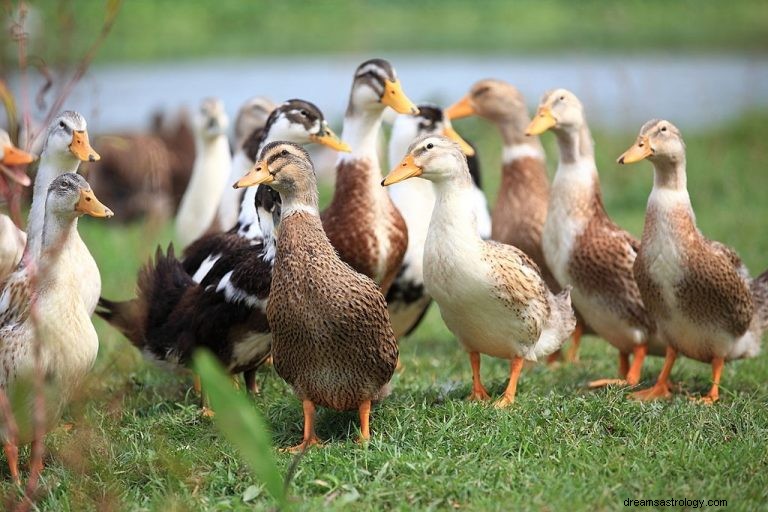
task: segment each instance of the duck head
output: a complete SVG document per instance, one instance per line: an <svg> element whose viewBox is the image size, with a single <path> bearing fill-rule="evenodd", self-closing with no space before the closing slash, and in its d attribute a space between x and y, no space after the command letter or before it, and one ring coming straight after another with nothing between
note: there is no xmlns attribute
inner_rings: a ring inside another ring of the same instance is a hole
<svg viewBox="0 0 768 512"><path fill-rule="evenodd" d="M645 123L642 127L634 145L625 151L616 161L620 164L628 164L647 159L654 163L681 164L685 159L685 144L678 128L668 121L655 119Z"/></svg>
<svg viewBox="0 0 768 512"><path fill-rule="evenodd" d="M418 113L418 108L406 95L392 65L384 59L372 59L362 63L356 70L352 87L347 115L360 111L372 110L380 113L387 106L399 113L413 115Z"/></svg>
<svg viewBox="0 0 768 512"><path fill-rule="evenodd" d="M478 116L496 123L503 123L516 120L522 120L525 126L529 121L528 111L523 97L517 88L506 82L495 79L485 79L476 82L465 96L446 110L446 116L452 119L457 119L472 116Z"/></svg>
<svg viewBox="0 0 768 512"><path fill-rule="evenodd" d="M457 133L443 109L433 104L418 104L418 115L404 115L398 116L393 124L391 137L399 147L406 147L417 138L427 135L442 135L456 142L467 156L473 156L475 152L474 148Z"/></svg>
<svg viewBox="0 0 768 512"><path fill-rule="evenodd" d="M1 129L0 130L0 171L9 179L23 186L29 186L31 182L28 176L19 170L11 169L5 166L11 166L24 165L32 162L36 158L35 155L25 152L13 145L7 132Z"/></svg>
<svg viewBox="0 0 768 512"><path fill-rule="evenodd" d="M222 135L226 135L229 124L229 119L226 113L223 103L217 98L204 98L195 116L195 126L198 136L205 141L210 141Z"/></svg>
<svg viewBox="0 0 768 512"><path fill-rule="evenodd" d="M578 131L585 122L583 107L576 95L569 91L561 88L545 93L539 105L536 113L526 130L526 135L539 135L551 129L558 131Z"/></svg>
<svg viewBox="0 0 768 512"><path fill-rule="evenodd" d="M234 188L240 188L263 184L268 185L279 193L284 202L287 197L301 196L308 193L314 194L316 203L317 190L314 169L308 153L300 146L292 142L278 141L268 144L263 148L255 165L248 173L234 184Z"/></svg>
<svg viewBox="0 0 768 512"><path fill-rule="evenodd" d="M74 159L82 161L100 161L100 155L91 147L85 118L76 111L64 111L53 121L49 127L43 150L42 152L56 160L64 159L68 161Z"/></svg>
<svg viewBox="0 0 768 512"><path fill-rule="evenodd" d="M430 135L419 138L410 146L407 154L398 166L393 169L381 182L384 187L414 177L420 177L438 183L466 175L466 179L470 180L465 156L458 144L448 138L437 135Z"/></svg>
<svg viewBox="0 0 768 512"><path fill-rule="evenodd" d="M57 216L65 218L74 218L84 215L100 218L108 218L113 216L113 212L97 199L87 181L81 176L75 173L64 173L53 180L48 190L46 202L46 209Z"/></svg>
<svg viewBox="0 0 768 512"><path fill-rule="evenodd" d="M291 99L282 104L272 111L265 125L265 129L269 139L291 141L298 144L317 143L338 151L349 152L350 148L332 131L319 108L311 102L298 99Z"/></svg>

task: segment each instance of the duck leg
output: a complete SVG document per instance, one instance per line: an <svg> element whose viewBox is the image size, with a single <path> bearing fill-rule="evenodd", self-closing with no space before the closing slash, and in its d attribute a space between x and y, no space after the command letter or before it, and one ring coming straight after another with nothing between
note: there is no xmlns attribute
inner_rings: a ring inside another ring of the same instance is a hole
<svg viewBox="0 0 768 512"><path fill-rule="evenodd" d="M632 363L626 376L626 385L635 386L639 383L643 364L647 353L648 344L642 344L640 345L636 345L633 350L634 357Z"/></svg>
<svg viewBox="0 0 768 512"><path fill-rule="evenodd" d="M369 421L370 412L371 408L371 400L366 400L361 403L359 407L359 413L361 429L360 442L363 443L367 442L370 438Z"/></svg>
<svg viewBox="0 0 768 512"><path fill-rule="evenodd" d="M664 365L656 383L650 388L633 393L630 396L634 399L643 401L647 401L671 397L671 392L669 378L671 371L676 359L677 353L675 349L668 345L666 351L666 355Z"/></svg>
<svg viewBox="0 0 768 512"><path fill-rule="evenodd" d="M7 460L11 477L13 483L18 485L20 482L18 466L18 447L15 442L11 441L6 441L4 444L4 450Z"/></svg>
<svg viewBox="0 0 768 512"><path fill-rule="evenodd" d="M308 400L303 400L304 427L303 440L300 444L283 450L292 453L297 453L302 452L314 445L321 445L319 439L316 435L314 427L315 411L315 407L312 401Z"/></svg>
<svg viewBox="0 0 768 512"><path fill-rule="evenodd" d="M620 378L616 379L607 378L595 380L588 383L588 387L593 389L610 385L627 385L626 377L630 369L629 358L629 354L624 352L619 352L619 374Z"/></svg>
<svg viewBox="0 0 768 512"><path fill-rule="evenodd" d="M480 401L489 400L490 397L486 389L481 382L480 369L480 352L471 352L469 353L473 376L472 391L468 398L471 401Z"/></svg>
<svg viewBox="0 0 768 512"><path fill-rule="evenodd" d="M511 361L510 368L510 377L508 385L501 398L494 404L496 408L502 408L507 407L513 404L515 400L517 383L524 363L524 359L520 357L516 357Z"/></svg>
<svg viewBox="0 0 768 512"><path fill-rule="evenodd" d="M579 350L581 339L583 332L583 323L578 321L572 335L572 343L570 348L567 354L567 361L571 363L575 363L579 362Z"/></svg>
<svg viewBox="0 0 768 512"><path fill-rule="evenodd" d="M713 358L711 363L712 367L713 384L708 394L697 400L701 403L710 405L719 400L719 385L723 368L724 368L724 358Z"/></svg>
<svg viewBox="0 0 768 512"><path fill-rule="evenodd" d="M248 370L243 373L246 389L253 395L257 395L261 392L258 384L256 380L256 370Z"/></svg>

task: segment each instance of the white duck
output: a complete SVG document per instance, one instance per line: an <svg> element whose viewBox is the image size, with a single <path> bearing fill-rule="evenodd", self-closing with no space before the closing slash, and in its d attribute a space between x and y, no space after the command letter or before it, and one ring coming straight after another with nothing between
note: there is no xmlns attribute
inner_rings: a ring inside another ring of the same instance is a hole
<svg viewBox="0 0 768 512"><path fill-rule="evenodd" d="M92 366L98 352L98 337L90 319L90 312L82 299L82 272L91 265L83 266L81 240L77 233L77 220L83 213L96 217L110 217L113 213L97 200L85 179L75 173L66 173L53 180L46 195L43 231L39 240L41 253L38 266L19 266L6 282L0 296L0 388L7 392L12 392L15 384L32 380L35 375L44 375L46 388L46 430L56 423L62 408ZM18 481L16 442L30 442L32 433L27 429L20 429L18 439L10 439L4 423L1 429L12 477ZM24 409L15 411L17 419L29 418L32 396L27 396L22 402ZM30 422L19 421L20 427ZM39 354L39 358L35 357L35 347ZM42 340L36 348L36 340Z"/></svg>
<svg viewBox="0 0 768 512"><path fill-rule="evenodd" d="M227 131L229 121L222 103L218 99L208 98L203 101L195 118L196 156L191 178L180 204L175 221L176 235L183 247L202 236L211 225L216 215L231 169L231 157Z"/></svg>
<svg viewBox="0 0 768 512"><path fill-rule="evenodd" d="M433 182L436 199L424 250L424 281L428 292L437 303L447 327L454 333L469 354L473 372L473 384L470 399L484 400L490 398L480 379L480 353L511 360L509 384L496 407L506 407L514 402L518 378L525 360L535 361L558 350L573 331L576 321L571 305L569 288L555 296L548 288L537 265L523 252L513 246L482 240L478 234L472 199L474 189L465 158L457 144L441 136L428 136L413 142L406 157L383 181L382 185L389 185L418 175Z"/></svg>
<svg viewBox="0 0 768 512"><path fill-rule="evenodd" d="M424 289L423 266L424 245L435 200L432 184L427 180L415 179L388 187L391 199L402 215L408 230L408 243L402 265L386 296L393 329L398 339L411 333L421 321L431 301ZM418 115L399 115L393 124L389 146L389 159L391 163L398 162L406 153L411 143L421 136L443 134L458 143L467 157L474 188L473 203L478 226L478 233L484 240L491 237L491 221L486 198L480 186L479 164L473 148L456 133L440 107L429 104L420 104Z"/></svg>

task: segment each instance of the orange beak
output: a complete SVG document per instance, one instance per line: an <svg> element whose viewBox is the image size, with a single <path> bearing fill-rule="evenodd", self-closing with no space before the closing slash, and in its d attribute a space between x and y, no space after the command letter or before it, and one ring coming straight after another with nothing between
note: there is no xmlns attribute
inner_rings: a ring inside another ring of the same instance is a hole
<svg viewBox="0 0 768 512"><path fill-rule="evenodd" d="M330 128L326 127L323 135L315 135L311 134L309 137L312 142L324 145L334 150L342 152L351 152L351 148L336 135Z"/></svg>
<svg viewBox="0 0 768 512"><path fill-rule="evenodd" d="M653 154L648 137L639 137L637 143L624 152L617 160L617 163L622 164L628 164L638 162L647 158Z"/></svg>
<svg viewBox="0 0 768 512"><path fill-rule="evenodd" d="M526 135L530 136L542 134L556 125L557 121L552 114L549 106L540 106L534 118L526 129Z"/></svg>
<svg viewBox="0 0 768 512"><path fill-rule="evenodd" d="M80 197L77 203L74 210L97 218L108 218L114 216L113 212L98 200L91 189L80 189Z"/></svg>
<svg viewBox="0 0 768 512"><path fill-rule="evenodd" d="M460 100L452 105L443 112L448 119L457 119L470 116L475 115L476 111L471 100L470 95L466 95Z"/></svg>
<svg viewBox="0 0 768 512"><path fill-rule="evenodd" d="M69 146L70 151L81 161L89 161L91 162L100 160L100 155L94 151L89 142L88 133L84 130L80 131L74 130L72 137L72 141Z"/></svg>
<svg viewBox="0 0 768 512"><path fill-rule="evenodd" d="M420 176L424 171L416 165L413 155L409 154L403 159L401 163L386 176L382 182L382 186L386 186L400 182L412 177Z"/></svg>
<svg viewBox="0 0 768 512"><path fill-rule="evenodd" d="M250 171L233 185L235 189L248 187L260 184L268 184L274 182L274 176L269 171L266 161L258 161Z"/></svg>
<svg viewBox="0 0 768 512"><path fill-rule="evenodd" d="M447 123L443 131L443 135L457 143L460 147L463 153L467 156L474 156L475 152L474 148L456 132L454 128Z"/></svg>
<svg viewBox="0 0 768 512"><path fill-rule="evenodd" d="M388 80L385 80L385 89L380 101L385 105L390 107L400 114L408 114L413 115L418 114L419 111L415 104L407 97L403 91L402 86L399 80L392 81Z"/></svg>
<svg viewBox="0 0 768 512"><path fill-rule="evenodd" d="M22 165L30 163L36 159L35 155L26 152L12 145L3 147L4 155L2 159L2 164L7 165Z"/></svg>

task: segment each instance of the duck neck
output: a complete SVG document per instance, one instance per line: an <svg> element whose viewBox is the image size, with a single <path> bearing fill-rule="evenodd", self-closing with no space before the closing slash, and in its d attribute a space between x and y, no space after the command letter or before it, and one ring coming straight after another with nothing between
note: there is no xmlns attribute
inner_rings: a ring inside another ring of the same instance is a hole
<svg viewBox="0 0 768 512"><path fill-rule="evenodd" d="M685 192L687 195L687 186L686 163L684 156L682 159L668 160L663 160L659 159L653 162L654 168L654 190L670 191L675 192Z"/></svg>
<svg viewBox="0 0 768 512"><path fill-rule="evenodd" d="M378 170L378 136L382 121L383 109L376 105L365 109L361 108L355 109L349 108L343 122L342 138L353 150L349 153L340 153L340 160L368 158L375 162Z"/></svg>
<svg viewBox="0 0 768 512"><path fill-rule="evenodd" d="M312 178L308 180L306 184L303 184L290 193L286 194L280 193L281 201L281 222L296 213L301 212L307 213L315 217L319 220L319 210L318 206L319 202L316 182L314 179L314 173L312 173Z"/></svg>
<svg viewBox="0 0 768 512"><path fill-rule="evenodd" d="M594 164L594 152L593 143L590 131L586 123L581 123L580 125L567 127L560 129L556 129L555 133L559 149L559 154L560 162L566 164L574 164L582 162Z"/></svg>
<svg viewBox="0 0 768 512"><path fill-rule="evenodd" d="M47 282L55 278L57 273L54 269L60 260L62 255L67 251L70 243L78 236L77 231L78 217L72 217L66 218L52 213L47 213L45 217L43 230L41 238L41 253L46 256L38 260L45 263L45 268L41 269L38 279L42 282Z"/></svg>
<svg viewBox="0 0 768 512"><path fill-rule="evenodd" d="M430 232L437 228L441 237L448 233L452 239L460 240L464 243L469 243L481 240L477 231L477 220L474 206L473 183L468 173L457 176L452 176L446 179L434 181L435 203L430 225Z"/></svg>
<svg viewBox="0 0 768 512"><path fill-rule="evenodd" d="M41 252L43 227L46 219L45 206L48 189L52 181L61 174L68 173L76 173L81 162L69 153L56 155L45 151L41 156L34 184L32 201L29 214L27 230L28 241L25 250L25 257L37 259Z"/></svg>

